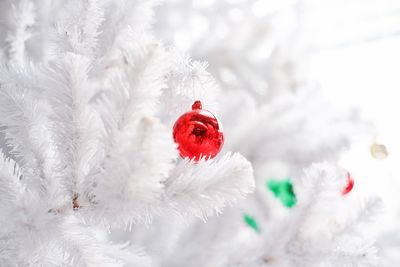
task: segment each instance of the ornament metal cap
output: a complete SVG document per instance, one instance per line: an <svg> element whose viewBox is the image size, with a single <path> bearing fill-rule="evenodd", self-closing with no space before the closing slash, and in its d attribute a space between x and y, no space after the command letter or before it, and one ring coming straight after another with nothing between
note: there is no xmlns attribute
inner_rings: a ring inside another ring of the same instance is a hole
<svg viewBox="0 0 400 267"><path fill-rule="evenodd" d="M202 109L202 104L200 100L196 100L192 105L192 110L195 110Z"/></svg>

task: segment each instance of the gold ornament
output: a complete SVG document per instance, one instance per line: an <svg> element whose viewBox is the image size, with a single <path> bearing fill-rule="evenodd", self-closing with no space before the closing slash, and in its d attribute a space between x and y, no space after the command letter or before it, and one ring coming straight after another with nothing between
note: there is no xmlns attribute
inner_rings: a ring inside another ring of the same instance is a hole
<svg viewBox="0 0 400 267"><path fill-rule="evenodd" d="M389 154L385 145L376 143L375 143L371 145L371 149L370 149L372 157L379 160L385 159L388 155Z"/></svg>

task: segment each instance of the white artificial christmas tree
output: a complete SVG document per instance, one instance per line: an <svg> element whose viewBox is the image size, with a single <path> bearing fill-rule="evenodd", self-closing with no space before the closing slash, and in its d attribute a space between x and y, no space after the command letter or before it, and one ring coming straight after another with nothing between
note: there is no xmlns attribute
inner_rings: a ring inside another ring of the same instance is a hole
<svg viewBox="0 0 400 267"><path fill-rule="evenodd" d="M2 134L2 148L0 173L0 266L150 266L153 262L143 249L135 245L135 241L120 243L116 242L113 233L134 231L139 224L148 224L159 215L172 217L176 214L204 218L219 212L227 205L254 190L251 164L239 154L227 153L216 159L195 163L179 159L172 137L172 126L175 119L190 108L194 92L210 109L216 105L213 96L216 87L211 77L204 69L204 64L192 62L172 49L166 49L152 35L150 29L155 1L70 0L64 1L21 0L1 2L1 17L4 25L1 29L0 112L0 127Z"/></svg>
<svg viewBox="0 0 400 267"><path fill-rule="evenodd" d="M361 122L349 112L338 113L316 93L301 73L307 49L301 38L300 1L248 1L238 0L216 1L168 1L158 10L156 30L167 41L172 37L177 46L198 58L209 61L211 70L222 90L205 70L207 64L191 60L173 48L166 48L152 35L153 9L158 1L108 0L80 1L21 0L1 2L0 55L0 121L2 154L0 177L0 266L306 266L374 266L378 265L377 252L366 225L380 209L380 201L373 197L360 202L356 176L355 188L347 194L342 193L348 182L346 171L329 163L311 164L323 160L335 160ZM221 118L226 134L225 150L215 159L195 163L179 158L172 136L173 122L198 99ZM292 182L293 203L287 208L268 189L268 181L284 182L289 178ZM241 151L254 165L257 187L256 193L220 214L223 209L254 190L251 165L240 155L225 151ZM176 20L178 12L187 14L192 23L185 24ZM211 22L204 22L211 5L218 5ZM187 29L183 31L168 19Z"/></svg>

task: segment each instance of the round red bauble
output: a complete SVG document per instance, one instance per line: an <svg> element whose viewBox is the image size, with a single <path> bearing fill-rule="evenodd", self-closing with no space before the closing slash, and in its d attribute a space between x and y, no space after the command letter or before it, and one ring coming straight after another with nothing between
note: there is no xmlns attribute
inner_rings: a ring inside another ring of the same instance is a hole
<svg viewBox="0 0 400 267"><path fill-rule="evenodd" d="M343 189L342 194L342 195L346 195L347 194L353 189L354 184L354 180L351 176L349 172L347 172L347 184L345 188Z"/></svg>
<svg viewBox="0 0 400 267"><path fill-rule="evenodd" d="M216 117L211 112L202 109L202 105L200 101L195 101L192 107L192 111L185 113L177 119L173 127L173 136L174 140L178 145L179 154L184 158L188 157L190 159L197 161L204 157L207 159L214 158L222 148L224 141L224 136L222 126Z"/></svg>

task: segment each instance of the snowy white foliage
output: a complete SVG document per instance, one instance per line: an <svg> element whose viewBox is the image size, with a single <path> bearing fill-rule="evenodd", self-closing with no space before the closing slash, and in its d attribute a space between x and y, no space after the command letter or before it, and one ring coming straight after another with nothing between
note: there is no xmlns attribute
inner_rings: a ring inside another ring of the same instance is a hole
<svg viewBox="0 0 400 267"><path fill-rule="evenodd" d="M305 75L311 52L316 53L319 48L304 38L303 27L310 22L302 12L309 1L271 1L255 0L235 1L225 0L217 1L177 0L166 2L157 9L156 33L181 49L189 51L194 57L208 59L212 73L222 88L220 95L220 116L224 124L226 136L225 149L239 151L253 163L257 184L256 193L240 205L240 209L228 209L222 216L208 220L207 225L197 221L189 226L182 225L174 234L164 228L180 222L164 219L142 236L142 243L148 245L160 266L254 266L377 266L377 252L372 241L359 235L355 229L379 210L380 201L374 198L368 199L358 206L358 190L345 197L340 194L346 182L344 171L326 164L311 166L304 176L301 170L316 161L336 161L341 153L359 133L369 131L373 128L361 118L356 110L339 110L333 102L320 94L318 86ZM265 183L270 179L282 179L291 177L299 204L291 210L283 207L267 188ZM262 231L259 235L243 224L243 214L251 214ZM153 236L163 236L175 242L162 245L151 242ZM363 182L361 177L356 177L356 185Z"/></svg>
<svg viewBox="0 0 400 267"><path fill-rule="evenodd" d="M244 196L251 192L252 188L247 187L246 177L252 176L251 170L248 164L240 154L236 153L232 155L228 153L217 161L213 160L201 160L194 168L189 161L183 161L172 171L171 176L166 183L166 197L171 200L172 208L176 209L185 215L192 214L198 217L206 218L214 213L221 213L222 209L228 204L233 204L229 200L231 195L240 196Z"/></svg>
<svg viewBox="0 0 400 267"><path fill-rule="evenodd" d="M174 50L165 48L151 35L152 9L158 1L91 0L49 1L22 0L1 2L1 16L6 26L1 29L0 110L0 127L4 144L0 161L0 266L149 266L152 262L143 249L134 245L136 240L120 243L110 240L110 232L132 230L139 223L151 223L153 217L162 214L172 217L177 214L206 218L254 190L254 183L251 164L241 155L228 153L220 158L196 164L178 158L176 147L172 139L171 125L180 113L190 108L194 93L207 104L214 105L213 96L216 86L212 78L205 70L206 65L191 61Z"/></svg>
<svg viewBox="0 0 400 267"><path fill-rule="evenodd" d="M261 208L255 202L251 211L261 229L258 233L246 226L241 222L243 210L231 209L224 212L221 217L211 218L207 223L193 222L189 225L181 225L181 232L171 234L171 225L179 225L178 221L169 222L165 219L166 228L161 227L151 230L142 230L142 243L148 242L154 257L159 266L277 266L305 266L309 267L344 266L378 266L377 249L366 227L382 209L380 200L376 198L367 198L363 200L352 192L343 196L342 191L346 184L346 171L329 163L318 163L306 168L303 174L293 178L297 204L290 210L276 203L275 210L281 210L274 213ZM158 244L154 243L150 238L155 236L167 237L174 242Z"/></svg>
<svg viewBox="0 0 400 267"><path fill-rule="evenodd" d="M296 265L313 266L377 266L377 250L373 245L373 241L368 239L367 235L359 230L360 226L373 219L381 209L381 201L376 198L369 198L361 202L355 202L355 198L348 195L342 195L343 188L345 188L347 175L345 170L324 163L322 164L313 164L310 168L305 170L304 175L294 183L297 200L297 206L294 212L295 220L288 226L292 236L289 240L286 248L292 256L292 260Z"/></svg>
<svg viewBox="0 0 400 267"><path fill-rule="evenodd" d="M303 43L299 41L303 24L301 15L298 11L303 8L303 1L283 0L279 1L245 0L221 0L217 1L185 0L166 1L157 8L157 19L154 32L180 49L190 53L195 59L199 58L209 62L211 71L221 86L227 90L244 89L257 98L256 102L261 103L283 92L295 91L302 80L298 72L304 68L304 62L300 66L296 63L304 59L305 48Z"/></svg>
<svg viewBox="0 0 400 267"><path fill-rule="evenodd" d="M212 73L222 89L219 98L221 103L220 114L226 130L226 148L243 153L254 165L256 174L266 175L265 166L277 161L286 165L290 173L297 172L315 161L328 160L336 160L340 152L349 145L355 135L373 128L362 120L356 110L341 110L329 99L324 98L319 87L307 73L311 56L322 49L304 36L310 18L306 16L310 4L308 0L292 1L264 1L256 0L234 1L226 0L216 1L178 0L165 2L157 8L157 19L155 32L170 43L189 51L195 57L207 59Z"/></svg>
<svg viewBox="0 0 400 267"><path fill-rule="evenodd" d="M304 62L303 44L298 42L300 1L282 1L283 16L274 9L262 15L264 1L192 1L167 1L158 16L157 31L198 58L206 59L222 90L206 70L207 63L194 61L173 48L166 48L151 33L153 10L159 1L132 0L17 0L0 1L1 26L0 31L0 137L3 151L0 159L0 266L302 266L306 267L339 266L377 266L377 250L365 227L381 209L379 200L372 197L360 202L356 189L344 197L341 193L346 183L346 171L326 163L312 165L301 174L300 169L316 161L336 159L339 151L347 145L358 119L353 114L336 112L306 84L299 74ZM236 207L228 207L255 189L251 164L238 153L224 153L215 159L196 163L179 159L171 135L172 125L178 116L189 109L194 99L201 99L206 108L218 114L224 125L226 140L224 151L239 151L254 164L258 187L256 194ZM265 181L275 176L292 178L297 201L293 209L287 209L266 189ZM243 213L254 216L260 230L256 232L243 223ZM187 15L190 23L171 27L178 11ZM209 3L218 5L214 15L207 17ZM201 26L208 25L209 35ZM216 98L223 102L217 107Z"/></svg>
<svg viewBox="0 0 400 267"><path fill-rule="evenodd" d="M287 165L291 172L297 172L314 161L329 160L336 160L340 152L349 145L352 139L351 135L355 135L370 127L367 123L363 122L356 111L339 111L332 107L328 99L326 99L315 90L304 89L292 94L282 94L264 105L257 105L253 97L244 91L233 91L225 93L226 99L221 100L224 108L221 112L221 118L226 121L225 126L227 130L227 140L226 144L229 149L237 150L247 156L250 161L262 171L263 166L274 161L280 161Z"/></svg>

